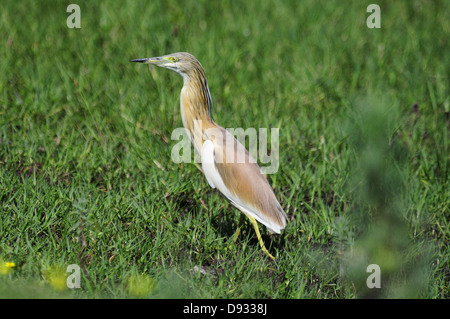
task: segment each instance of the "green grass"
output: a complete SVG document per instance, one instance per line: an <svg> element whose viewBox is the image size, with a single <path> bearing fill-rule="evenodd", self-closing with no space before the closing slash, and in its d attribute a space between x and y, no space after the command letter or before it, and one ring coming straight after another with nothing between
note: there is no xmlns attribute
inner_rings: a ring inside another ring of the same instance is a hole
<svg viewBox="0 0 450 319"><path fill-rule="evenodd" d="M7 275L0 275L0 297L120 298L125 297L176 298L349 298L374 296L360 287L369 274L364 271L367 263L379 263L390 288L381 289L381 296L396 297L449 298L450 266L449 154L450 52L449 1L377 1L381 8L381 29L366 28L366 7L374 1L129 1L77 1L81 8L81 30L66 27L67 1L6 1L0 13L0 260L17 264ZM291 221L280 236L262 236L277 261L271 260L261 252L252 227L222 196L210 188L204 177L193 164L176 164L171 161L171 132L182 125L178 99L183 80L173 72L130 63L129 59L155 56L183 50L194 54L205 68L214 104L213 119L224 127L280 127L280 170L268 178ZM50 283L70 264L81 265L81 289L59 291ZM363 261L356 270L347 264L353 260ZM233 235L239 226L243 230L234 244Z"/></svg>

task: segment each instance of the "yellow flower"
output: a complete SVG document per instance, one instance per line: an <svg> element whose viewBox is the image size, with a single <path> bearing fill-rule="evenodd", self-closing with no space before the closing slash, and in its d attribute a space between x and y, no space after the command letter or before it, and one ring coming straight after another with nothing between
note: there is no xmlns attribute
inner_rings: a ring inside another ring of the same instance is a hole
<svg viewBox="0 0 450 319"><path fill-rule="evenodd" d="M128 293L133 296L136 297L143 297L148 296L155 290L156 286L156 280L150 276L146 275L131 275L128 280L127 287Z"/></svg>
<svg viewBox="0 0 450 319"><path fill-rule="evenodd" d="M67 289L67 275L63 267L62 266L54 265L44 270L44 276L47 281L55 290L62 291Z"/></svg>
<svg viewBox="0 0 450 319"><path fill-rule="evenodd" d="M10 273L15 266L15 263L13 262L0 262L0 275L5 275Z"/></svg>

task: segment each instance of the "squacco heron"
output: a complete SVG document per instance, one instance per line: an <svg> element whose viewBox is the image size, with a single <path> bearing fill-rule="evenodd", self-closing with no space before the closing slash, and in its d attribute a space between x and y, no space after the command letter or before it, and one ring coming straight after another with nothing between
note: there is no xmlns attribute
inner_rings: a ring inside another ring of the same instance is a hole
<svg viewBox="0 0 450 319"><path fill-rule="evenodd" d="M265 246L260 234L257 221L265 225L271 233L279 233L286 225L287 218L272 189L257 163L250 155L244 146L227 131L212 120L211 114L212 100L204 69L198 60L192 54L179 52L158 57L131 60L131 62L150 64L175 71L182 76L184 82L180 96L180 106L183 124L193 144L196 151L200 154L202 170L210 186L217 189L237 208L248 217L256 232L261 248L270 258L274 259ZM240 161L236 158L244 158L244 161Z"/></svg>

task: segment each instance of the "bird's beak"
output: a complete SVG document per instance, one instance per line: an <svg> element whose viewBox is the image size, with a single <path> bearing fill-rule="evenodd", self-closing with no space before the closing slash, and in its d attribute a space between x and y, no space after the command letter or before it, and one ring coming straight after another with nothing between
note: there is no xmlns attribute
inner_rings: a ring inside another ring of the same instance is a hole
<svg viewBox="0 0 450 319"><path fill-rule="evenodd" d="M152 58L148 58L136 59L130 60L130 62L134 62L148 64L158 64L162 62L167 62L160 57L154 57Z"/></svg>

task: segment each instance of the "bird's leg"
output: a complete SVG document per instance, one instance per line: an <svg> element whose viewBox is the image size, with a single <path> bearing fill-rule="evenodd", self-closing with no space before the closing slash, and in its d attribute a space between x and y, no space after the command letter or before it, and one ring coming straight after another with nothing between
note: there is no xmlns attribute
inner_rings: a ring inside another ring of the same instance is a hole
<svg viewBox="0 0 450 319"><path fill-rule="evenodd" d="M241 231L241 227L240 229L239 225L235 233L234 238L234 242L236 242ZM241 224L242 225L244 221L245 217L244 215L246 214L240 214L240 219L239 224Z"/></svg>
<svg viewBox="0 0 450 319"><path fill-rule="evenodd" d="M234 241L233 239L234 244L236 242L241 231L240 227L238 227L234 236Z"/></svg>
<svg viewBox="0 0 450 319"><path fill-rule="evenodd" d="M240 227L238 227L234 235L233 234L234 239L233 237L233 242L229 244L227 248L225 249L230 249L230 251L235 244L241 231Z"/></svg>
<svg viewBox="0 0 450 319"><path fill-rule="evenodd" d="M269 252L266 248L263 241L260 233L259 230L257 222L254 218L248 215L247 216L249 219L254 228L261 247L265 254L274 260L276 259L269 253Z"/></svg>
<svg viewBox="0 0 450 319"><path fill-rule="evenodd" d="M233 234L234 239L233 237L233 241L229 246L230 249L236 242L240 234L241 230L241 229L242 228L238 227L234 235Z"/></svg>

